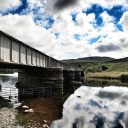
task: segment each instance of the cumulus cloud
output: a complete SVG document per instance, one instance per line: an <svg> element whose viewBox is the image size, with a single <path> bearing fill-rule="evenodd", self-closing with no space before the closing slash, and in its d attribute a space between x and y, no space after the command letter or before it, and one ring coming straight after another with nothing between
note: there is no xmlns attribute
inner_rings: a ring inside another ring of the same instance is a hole
<svg viewBox="0 0 128 128"><path fill-rule="evenodd" d="M70 12L74 10L78 11L79 12L86 7L87 7L90 5L85 3L87 2L83 0L53 0L55 1L51 0L47 0L46 3L45 11L53 15L54 14L55 15L56 14L60 14L62 11L62 14L64 10L66 10Z"/></svg>
<svg viewBox="0 0 128 128"><path fill-rule="evenodd" d="M59 10L63 8L66 8L67 6L71 6L77 3L78 0L56 0L54 6L54 8Z"/></svg>
<svg viewBox="0 0 128 128"><path fill-rule="evenodd" d="M9 9L16 6L21 4L21 1L19 0L0 0L0 11L7 9Z"/></svg>
<svg viewBox="0 0 128 128"><path fill-rule="evenodd" d="M53 38L49 31L45 30L47 29L42 28L34 23L32 17L32 15L28 15L20 16L16 14L14 15L9 14L11 15L3 16L5 17L0 17L0 29L5 32L11 35L27 44L43 52L46 52L47 54L56 58L64 57L63 52L61 52L61 47L54 42L55 41L51 39Z"/></svg>
<svg viewBox="0 0 128 128"><path fill-rule="evenodd" d="M96 26L96 14L94 13L87 14L83 13L83 9L88 9L86 8L91 7L92 3L96 3L104 7L111 8L117 5L127 6L126 1L124 0L119 0L115 1L109 0L79 0L72 6L67 6L59 11L55 11L55 4L58 0L52 1L54 0L28 0L28 7L24 10L24 13L18 14L11 14L0 17L0 29L4 31L26 43L58 59L75 58L81 57L92 56L97 55L97 56L101 55L101 50L102 52L102 56L109 56L118 58L127 56L127 52L128 48L127 43L128 42L127 37L127 12L125 12L121 18L119 23L125 31L120 31L118 30L113 17L109 15L105 10L99 15L103 21L101 26ZM95 40L95 43L91 43L91 40ZM72 14L75 14L74 18ZM103 51L108 51L104 53Z"/></svg>
<svg viewBox="0 0 128 128"><path fill-rule="evenodd" d="M54 0L55 1L51 0L47 0L46 3L47 3L46 6L47 6L46 9L47 11L53 13L51 14L56 13L57 13L61 11L62 13L63 9L70 10L68 9L72 10L70 9L76 10L78 11L82 9L86 9L86 8L91 6L92 4L96 4L100 5L105 8L112 8L114 6L119 5L123 5L127 7L128 5L127 0ZM65 3L68 3L69 5L73 5L71 6L65 6L68 4ZM57 9L58 7L60 8L58 12ZM54 6L56 5L62 5L62 6ZM63 1L64 1L65 4L63 4ZM58 3L60 4L57 4Z"/></svg>
<svg viewBox="0 0 128 128"><path fill-rule="evenodd" d="M123 28L127 33L128 31L128 12L125 12L120 20L120 24L122 24Z"/></svg>
<svg viewBox="0 0 128 128"><path fill-rule="evenodd" d="M101 52L106 52L117 51L121 50L120 47L113 44L109 44L105 45L101 45L97 47L98 51Z"/></svg>

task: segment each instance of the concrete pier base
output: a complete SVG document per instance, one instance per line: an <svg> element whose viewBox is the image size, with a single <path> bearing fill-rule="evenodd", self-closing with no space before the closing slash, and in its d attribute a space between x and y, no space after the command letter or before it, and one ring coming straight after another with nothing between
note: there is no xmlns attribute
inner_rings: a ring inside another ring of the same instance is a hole
<svg viewBox="0 0 128 128"><path fill-rule="evenodd" d="M75 79L75 71L71 71L65 70L63 71L64 83L64 90L71 90L73 87L73 83Z"/></svg>
<svg viewBox="0 0 128 128"><path fill-rule="evenodd" d="M81 71L81 82L83 82L84 84L85 80L85 75L84 71Z"/></svg>
<svg viewBox="0 0 128 128"><path fill-rule="evenodd" d="M23 95L22 94L25 96L26 95L31 95L29 94L33 95L33 96L38 94L38 95L42 93L43 96L45 93L54 95L57 94L62 94L63 92L63 70L60 68L40 68L38 69L29 69L21 70L18 74L18 81L17 85L16 85L19 90L19 95ZM25 90L29 90L29 91L25 91ZM32 92L30 92L31 89Z"/></svg>
<svg viewBox="0 0 128 128"><path fill-rule="evenodd" d="M81 71L75 71L75 75L74 86L75 89L81 86L82 85L81 78Z"/></svg>
<svg viewBox="0 0 128 128"><path fill-rule="evenodd" d="M65 70L63 71L64 83L64 91L74 91L74 90L82 85L81 78L81 71L69 71Z"/></svg>
<svg viewBox="0 0 128 128"><path fill-rule="evenodd" d="M75 71L75 81L76 81L80 82L81 80L81 71Z"/></svg>

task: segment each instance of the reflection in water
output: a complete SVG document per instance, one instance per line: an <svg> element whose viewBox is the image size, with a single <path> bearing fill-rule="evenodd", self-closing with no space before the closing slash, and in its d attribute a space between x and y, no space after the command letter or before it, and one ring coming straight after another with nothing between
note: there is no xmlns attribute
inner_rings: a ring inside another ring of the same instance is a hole
<svg viewBox="0 0 128 128"><path fill-rule="evenodd" d="M121 86L128 86L128 83L122 83L119 81L90 80L84 84L89 86L83 86L79 88L67 99L65 103L64 104L65 97L63 96L59 96L47 98L41 98L43 97L38 98L23 100L22 105L18 108L19 112L23 117L28 125L35 128L43 127L44 123L50 125L52 121L61 118L61 114L62 106L63 104L63 116L61 120L54 121L51 126L51 128L128 128L128 88L126 87L118 87ZM5 98L11 98L11 100L14 104L18 101L17 96L18 98L18 91L15 87L15 85L18 79L18 77L14 77L8 76L4 77L0 76L0 80L1 88L0 95ZM26 105L30 108L27 109L31 109L34 111L33 112L25 114L25 108L22 107ZM91 86L108 86L103 88L99 87L88 87ZM107 85L112 85L114 86L109 86Z"/></svg>
<svg viewBox="0 0 128 128"><path fill-rule="evenodd" d="M58 119L62 117L61 112L62 114L62 96L56 96L47 98L40 97L33 99L28 99L24 100L21 106L19 107L18 108L18 112L19 110L18 114L22 117L23 117L24 121L23 123L24 123L26 127L36 128L40 128L46 125L49 126L52 122L54 120ZM28 112L28 110L30 110L31 108L32 112ZM48 127L43 127L46 128Z"/></svg>
<svg viewBox="0 0 128 128"><path fill-rule="evenodd" d="M0 90L1 88L0 92L0 96L6 99L12 100L11 101L14 105L18 103L18 90L15 86L15 85L18 80L18 78L17 73L13 73L15 74L0 74L0 86L1 86Z"/></svg>
<svg viewBox="0 0 128 128"><path fill-rule="evenodd" d="M121 82L120 80L116 80L110 79L111 80L102 79L98 79L90 78L86 80L85 83L86 86L93 86L91 87L95 86L94 87L100 86L99 87L111 86L109 85L116 86L123 86L128 87L128 83L126 82Z"/></svg>
<svg viewBox="0 0 128 128"><path fill-rule="evenodd" d="M8 82L9 80L9 76L0 76L0 80L3 82Z"/></svg>
<svg viewBox="0 0 128 128"><path fill-rule="evenodd" d="M75 91L75 93L70 96L64 104L63 107L63 118L60 120L54 121L52 125L51 124L51 128L128 128L128 88L126 87L119 87L111 86L102 88L100 87L87 87L83 86L81 87Z"/></svg>

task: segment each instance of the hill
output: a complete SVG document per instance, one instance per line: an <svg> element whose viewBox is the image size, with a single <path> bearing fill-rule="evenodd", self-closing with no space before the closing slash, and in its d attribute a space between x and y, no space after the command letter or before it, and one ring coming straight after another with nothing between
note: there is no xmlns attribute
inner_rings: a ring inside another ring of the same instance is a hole
<svg viewBox="0 0 128 128"><path fill-rule="evenodd" d="M77 62L75 63L82 62L103 62L116 60L114 58L106 57L92 56L93 57L88 57L75 59L62 60L63 62L72 63Z"/></svg>
<svg viewBox="0 0 128 128"><path fill-rule="evenodd" d="M64 62L77 65L81 65L81 67L85 69L86 72L104 72L102 71L107 72L128 72L128 57L117 59L112 58L108 57L102 57L95 56L91 57L88 57L75 59L63 60L63 62Z"/></svg>

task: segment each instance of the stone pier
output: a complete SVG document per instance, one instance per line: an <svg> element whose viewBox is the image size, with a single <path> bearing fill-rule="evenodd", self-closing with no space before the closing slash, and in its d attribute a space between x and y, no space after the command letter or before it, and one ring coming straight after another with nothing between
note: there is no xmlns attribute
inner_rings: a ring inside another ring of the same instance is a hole
<svg viewBox="0 0 128 128"><path fill-rule="evenodd" d="M27 69L19 71L18 77L18 81L17 85L16 85L19 90L19 94L21 98L23 96L27 95L25 96L31 95L29 96L43 95L44 93L47 94L53 94L51 95L62 94L63 92L63 70L60 68L38 68L34 69Z"/></svg>
<svg viewBox="0 0 128 128"><path fill-rule="evenodd" d="M81 71L75 71L75 81L80 82L81 80Z"/></svg>
<svg viewBox="0 0 128 128"><path fill-rule="evenodd" d="M19 90L19 97L28 97L45 96L49 96L54 95L63 94L63 91L70 91L72 92L82 84L81 79L81 71L74 71L64 70L61 68L43 68L37 67L39 68L28 68L20 70L19 69L18 78L18 82L16 86Z"/></svg>
<svg viewBox="0 0 128 128"><path fill-rule="evenodd" d="M63 71L64 83L63 81L64 85L64 90L71 90L73 87L73 83L75 79L75 71L71 71L65 70Z"/></svg>
<svg viewBox="0 0 128 128"><path fill-rule="evenodd" d="M83 77L84 73L80 71L69 71L65 70L63 71L64 83L63 81L64 85L64 91L68 91L71 90L69 91L74 91L74 90L82 85L82 79L81 78Z"/></svg>
<svg viewBox="0 0 128 128"><path fill-rule="evenodd" d="M67 64L61 61L47 55L30 46L11 36L1 31L0 32L0 68L7 69L7 68L11 69L15 69L18 70L19 74L19 79L17 85L16 85L20 92L24 95L25 93L27 94L34 95L39 94L39 95L46 92L56 94L61 93L62 95L63 91L64 88L64 90L73 89L74 85L78 84L80 80L80 73L83 69L79 66L77 65Z"/></svg>

